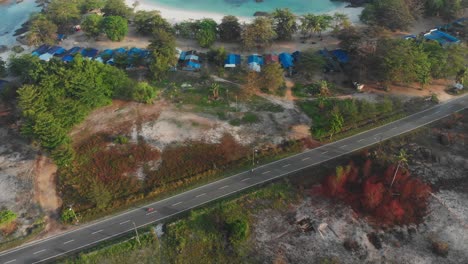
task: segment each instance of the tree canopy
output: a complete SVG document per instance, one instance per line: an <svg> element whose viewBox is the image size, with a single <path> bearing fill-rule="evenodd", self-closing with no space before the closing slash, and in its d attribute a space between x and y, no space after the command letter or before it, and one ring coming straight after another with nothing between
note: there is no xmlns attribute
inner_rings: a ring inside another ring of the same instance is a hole
<svg viewBox="0 0 468 264"><path fill-rule="evenodd" d="M169 69L175 65L177 61L176 52L176 45L175 36L171 33L161 29L158 29L153 33L153 37L148 49L150 52L150 60L149 67L152 77L157 80L161 80L167 73Z"/></svg>
<svg viewBox="0 0 468 264"><path fill-rule="evenodd" d="M130 17L132 13L132 9L127 6L124 0L106 0L106 2L102 10L104 12L105 16L118 16L123 17L127 19L130 18Z"/></svg>
<svg viewBox="0 0 468 264"><path fill-rule="evenodd" d="M374 1L368 4L362 12L360 18L364 23L372 25L376 25L388 28L392 30L405 30L409 28L415 19L410 10L408 5L405 0L377 0L379 1Z"/></svg>
<svg viewBox="0 0 468 264"><path fill-rule="evenodd" d="M81 25L83 30L86 34L87 36L91 38L95 38L99 36L102 31L103 24L103 17L96 14L91 14L87 16L86 16L84 20Z"/></svg>
<svg viewBox="0 0 468 264"><path fill-rule="evenodd" d="M195 36L198 43L201 47L207 48L211 46L216 40L217 34L217 23L212 19L203 19L198 22L198 29L196 32Z"/></svg>
<svg viewBox="0 0 468 264"><path fill-rule="evenodd" d="M239 41L241 37L241 29L239 21L237 17L235 16L230 15L228 16L224 16L221 23L218 27L220 38L221 40L226 41L234 42L235 41Z"/></svg>
<svg viewBox="0 0 468 264"><path fill-rule="evenodd" d="M74 23L78 22L81 17L80 4L80 0L53 0L46 6L45 13L48 18L58 26L62 28L66 28Z"/></svg>
<svg viewBox="0 0 468 264"><path fill-rule="evenodd" d="M296 16L287 8L283 8L285 9L277 9L272 13L273 23L274 29L276 33L279 40L290 40L295 32L297 31L298 27L297 23L296 22Z"/></svg>
<svg viewBox="0 0 468 264"><path fill-rule="evenodd" d="M90 111L97 107L110 103L112 97L119 97L120 92L131 88L131 82L124 72L114 67L97 62L83 59L78 54L73 61L67 64L53 60L47 63L41 61L36 57L28 55L11 59L10 66L10 71L13 75L20 76L24 84L18 91L18 105L22 112L23 120L21 129L24 134L38 141L43 147L62 159L56 162L63 162L71 156L68 149L69 139L67 133L74 125L82 121ZM26 66L21 68L22 64Z"/></svg>
<svg viewBox="0 0 468 264"><path fill-rule="evenodd" d="M42 44L49 44L51 45L55 43L57 36L57 26L45 16L41 14L39 14L32 18L29 30L26 37L28 44L34 46Z"/></svg>
<svg viewBox="0 0 468 264"><path fill-rule="evenodd" d="M136 28L137 32L142 33L140 34L148 35L152 34L154 30L158 29L162 29L167 31L171 31L173 30L170 24L163 18L161 16L159 11L137 11L134 17L134 21Z"/></svg>
<svg viewBox="0 0 468 264"><path fill-rule="evenodd" d="M250 49L255 48L253 47L264 48L270 46L272 42L277 36L272 24L272 20L267 17L256 17L252 23L245 26L243 31L241 35L243 44L245 48Z"/></svg>
<svg viewBox="0 0 468 264"><path fill-rule="evenodd" d="M102 26L103 30L109 39L113 41L120 41L124 39L128 32L128 22L125 18L118 16L108 16L104 18L102 22Z"/></svg>

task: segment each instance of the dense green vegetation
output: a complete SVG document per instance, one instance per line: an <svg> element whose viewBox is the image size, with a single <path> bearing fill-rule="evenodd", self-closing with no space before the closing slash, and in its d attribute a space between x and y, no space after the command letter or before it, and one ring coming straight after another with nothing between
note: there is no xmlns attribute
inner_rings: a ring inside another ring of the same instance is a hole
<svg viewBox="0 0 468 264"><path fill-rule="evenodd" d="M342 100L330 99L326 97L320 97L316 100L310 101L304 101L299 104L302 110L313 120L313 124L311 128L312 135L316 138L321 140L330 139L335 135L379 120L390 116L401 111L401 104L399 101L386 98L380 103L371 103L364 100L358 100L350 99Z"/></svg>
<svg viewBox="0 0 468 264"><path fill-rule="evenodd" d="M70 140L67 135L68 131L76 124L82 121L91 110L110 103L112 97L119 97L131 88L131 82L124 72L114 67L93 61L84 60L78 55L72 63L66 64L56 61L52 61L48 63L42 62L36 57L27 55L10 60L9 71L14 75L20 77L24 84L18 91L18 105L22 112L23 118L22 131L25 135L34 139L43 147L52 152L53 157L60 166L69 163L72 158L72 152L70 146Z"/></svg>
<svg viewBox="0 0 468 264"><path fill-rule="evenodd" d="M118 16L107 16L103 19L102 23L102 27L104 32L109 39L113 41L120 41L124 39L128 32L128 23L126 19L122 17Z"/></svg>
<svg viewBox="0 0 468 264"><path fill-rule="evenodd" d="M251 246L251 228L254 223L253 215L257 214L266 209L273 209L285 210L287 205L296 200L293 187L285 183L277 183L242 196L233 200L222 201L203 209L198 209L190 212L189 216L167 225L163 236L158 239L153 229L140 232L140 243L132 239L92 251L87 253L83 253L64 261L64 263L100 263L104 261L108 263L130 263L136 261L140 263L186 263L188 259L192 263L242 263L249 262L256 258Z"/></svg>
<svg viewBox="0 0 468 264"><path fill-rule="evenodd" d="M0 213L0 227L1 227L10 223L14 221L17 217L17 215L13 212L10 210L1 210Z"/></svg>
<svg viewBox="0 0 468 264"><path fill-rule="evenodd" d="M6 76L7 74L7 70L6 63L1 57L0 60L0 78Z"/></svg>
<svg viewBox="0 0 468 264"><path fill-rule="evenodd" d="M408 29L414 21L423 15L429 15L440 16L448 21L457 17L462 13L463 9L468 7L468 2L463 0L369 0L361 15L361 20L370 25L382 26L393 30Z"/></svg>
<svg viewBox="0 0 468 264"><path fill-rule="evenodd" d="M381 62L376 68L377 73L384 81L399 83L407 83L416 82L420 83L422 88L431 81L431 79L455 77L460 78L466 68L465 64L468 57L468 51L464 45L454 45L444 48L436 42L421 42L409 40L393 39L383 39L378 42L376 54L377 54L377 60Z"/></svg>

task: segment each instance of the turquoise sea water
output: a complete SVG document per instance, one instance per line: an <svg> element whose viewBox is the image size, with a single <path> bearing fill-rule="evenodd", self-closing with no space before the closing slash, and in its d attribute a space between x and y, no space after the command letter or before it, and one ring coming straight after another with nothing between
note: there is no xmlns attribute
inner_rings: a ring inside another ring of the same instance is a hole
<svg viewBox="0 0 468 264"><path fill-rule="evenodd" d="M170 8L187 10L188 11L200 11L234 15L239 16L250 17L257 11L271 12L276 8L289 8L292 12L297 14L329 12L344 6L344 2L333 2L329 0L264 0L264 2L258 3L254 0L145 0L141 2L144 2L158 4L158 5Z"/></svg>
<svg viewBox="0 0 468 264"><path fill-rule="evenodd" d="M14 44L16 39L13 35L16 29L20 28L21 25L28 20L29 15L33 12L37 12L41 10L37 5L34 0L26 0L22 2L17 4L15 0L12 0L0 5L0 45L10 45Z"/></svg>

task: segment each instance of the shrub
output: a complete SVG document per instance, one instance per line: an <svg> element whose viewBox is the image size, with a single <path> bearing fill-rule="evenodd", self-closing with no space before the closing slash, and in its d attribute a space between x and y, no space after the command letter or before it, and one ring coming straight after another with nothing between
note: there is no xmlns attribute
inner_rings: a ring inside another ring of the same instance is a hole
<svg viewBox="0 0 468 264"><path fill-rule="evenodd" d="M242 123L249 123L249 124L258 122L259 121L259 117L253 113L249 112L245 114L242 118Z"/></svg>
<svg viewBox="0 0 468 264"><path fill-rule="evenodd" d="M145 82L141 82L139 83L138 83L134 90L132 94L132 97L135 101L148 104L151 104L153 100L157 95L157 89L149 84Z"/></svg>
<svg viewBox="0 0 468 264"><path fill-rule="evenodd" d="M17 217L17 216L13 211L9 210L4 210L0 211L0 226L3 226L8 224L14 221Z"/></svg>
<svg viewBox="0 0 468 264"><path fill-rule="evenodd" d="M61 217L60 215L61 222L67 224L71 223L75 220L75 216L73 211L68 208L63 208L61 212Z"/></svg>

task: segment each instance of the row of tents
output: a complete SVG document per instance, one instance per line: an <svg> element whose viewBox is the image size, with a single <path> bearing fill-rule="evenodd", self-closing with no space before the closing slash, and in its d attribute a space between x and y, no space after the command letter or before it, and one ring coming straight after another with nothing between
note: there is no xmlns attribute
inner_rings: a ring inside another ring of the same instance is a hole
<svg viewBox="0 0 468 264"><path fill-rule="evenodd" d="M300 59L301 53L300 51L296 51L292 53L268 54L263 55L255 54L247 56L247 63L249 70L260 72L262 67L266 64L275 63L279 63L283 69L287 70L291 70L297 63ZM349 62L349 57L347 52L341 49L338 49L330 51L325 49L319 51L318 55L319 54L324 57L327 63L325 69L327 71L340 71L340 64L345 64ZM228 54L224 66L226 68L234 68L240 66L242 59L241 55L237 54Z"/></svg>
<svg viewBox="0 0 468 264"><path fill-rule="evenodd" d="M116 60L122 60L128 67L132 67L135 62L140 59L145 60L149 55L149 51L145 50L146 49L132 48L127 50L126 48L111 49L107 49L100 52L99 50L94 48L90 48L74 47L68 50L64 49L63 47L57 46L50 46L44 44L39 47L32 52L32 55L39 57L39 59L46 61L50 61L54 57L59 59L65 62L71 62L77 54L81 54L82 57L87 59L94 60L111 65L115 65Z"/></svg>
<svg viewBox="0 0 468 264"><path fill-rule="evenodd" d="M452 35L453 34L458 36L462 28L468 27L468 18L460 18L451 23L446 24L441 26L438 26L432 29L425 33L421 33L421 35L425 40L432 41L437 41L441 46L445 46L451 44L456 44L462 42L457 37ZM403 37L406 39L418 39L418 36L414 35L407 35Z"/></svg>

